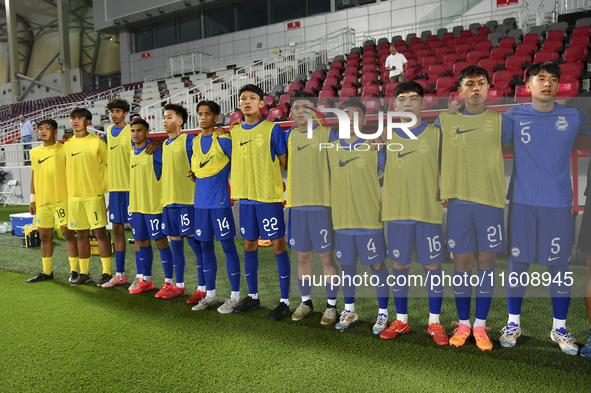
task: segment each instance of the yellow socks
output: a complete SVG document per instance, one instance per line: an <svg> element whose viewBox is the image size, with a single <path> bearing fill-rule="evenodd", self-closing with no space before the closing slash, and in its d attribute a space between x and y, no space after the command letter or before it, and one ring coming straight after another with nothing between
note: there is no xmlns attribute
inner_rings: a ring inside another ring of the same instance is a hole
<svg viewBox="0 0 591 393"><path fill-rule="evenodd" d="M52 257L42 257L43 273L46 275L50 275L52 271Z"/></svg>
<svg viewBox="0 0 591 393"><path fill-rule="evenodd" d="M78 268L79 258L77 257L69 257L70 268L71 272L78 272Z"/></svg>
<svg viewBox="0 0 591 393"><path fill-rule="evenodd" d="M84 274L88 275L89 273L89 262L90 258L79 258L80 268L80 274Z"/></svg>
<svg viewBox="0 0 591 393"><path fill-rule="evenodd" d="M103 274L107 274L111 275L111 257L103 258L101 256L101 260L103 267Z"/></svg>

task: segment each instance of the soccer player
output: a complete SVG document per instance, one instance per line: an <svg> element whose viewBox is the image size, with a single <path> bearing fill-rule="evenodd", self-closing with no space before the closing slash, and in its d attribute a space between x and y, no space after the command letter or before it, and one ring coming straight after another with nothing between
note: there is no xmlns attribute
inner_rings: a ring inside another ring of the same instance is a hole
<svg viewBox="0 0 591 393"><path fill-rule="evenodd" d="M115 253L116 275L102 286L106 288L127 283L127 278L125 272L125 258L126 242L124 230L124 224L131 223L131 213L129 209L130 169L130 153L132 149L132 143L130 133L130 126L125 121L130 109L129 103L125 100L120 98L116 98L106 103L113 123L107 129L105 135L109 149L108 181L109 187L109 218L113 228ZM138 266L136 279L130 287L130 290L136 287L141 282L141 266Z"/></svg>
<svg viewBox="0 0 591 393"><path fill-rule="evenodd" d="M343 278L342 283L345 306L335 327L342 331L358 320L358 316L355 310L355 292L354 278L357 274L357 262L358 256L364 266L370 266L376 287L379 305L377 321L373 327L373 334L380 334L388 325L388 306L389 290L387 284L388 270L383 262L386 258L383 229L381 218L381 199L378 175L384 168L385 155L383 150L374 150L369 140L362 139L353 132L355 126L360 132L366 123L365 115L366 107L357 99L348 99L339 108L349 116L350 121L351 135L349 139L336 139L327 150L330 168L332 221L334 226L336 258L341 265Z"/></svg>
<svg viewBox="0 0 591 393"><path fill-rule="evenodd" d="M254 85L248 84L239 89L239 106L246 119L243 123L232 128L232 155L231 166L232 182L231 193L233 199L240 199L240 229L244 240L244 267L248 290L248 294L235 309L236 314L260 307L258 291L258 244L259 234L262 239L271 241L277 262L281 295L279 304L270 315L271 320L280 320L289 314L290 263L284 240L285 228L282 203L283 199L283 185L280 166L287 167L287 150L281 127L260 117L259 110L265 105L263 100L264 94L260 88Z"/></svg>
<svg viewBox="0 0 591 393"><path fill-rule="evenodd" d="M197 105L197 118L202 131L193 140L193 153L191 167L195 182L194 211L194 217L195 239L201 242L203 261L203 269L207 290L206 295L192 310L199 311L218 304L216 289L217 263L215 253L214 237L221 242L226 258L227 273L231 286L231 297L218 307L218 312L225 314L232 313L238 304L239 300L240 278L240 262L234 239L236 232L228 187L228 179L230 172L232 152L232 143L230 134L218 135L214 133L215 124L218 120L221 111L219 105L212 101L200 101Z"/></svg>
<svg viewBox="0 0 591 393"><path fill-rule="evenodd" d="M380 333L381 338L390 339L410 331L408 319L408 297L409 285L408 276L414 245L416 245L418 263L423 265L427 280L427 289L429 300L429 333L437 344L447 346L449 339L440 323L440 316L443 298L443 290L441 262L446 258L442 245L443 238L442 225L443 207L438 199L439 189L439 164L440 132L438 128L422 120L421 111L425 106L422 86L412 80L398 85L394 92L395 100L394 105L396 111L413 113L417 120L416 124L408 128L417 139L412 139L401 129L395 128L389 143L396 143L402 146L402 150L386 148L386 166L384 176L382 220L388 224L388 255L393 262L393 293L396 306L397 318L388 328ZM411 118L402 118L402 122L409 122Z"/></svg>
<svg viewBox="0 0 591 393"><path fill-rule="evenodd" d="M132 215L133 235L140 252L136 254L136 264L140 267L143 274L140 284L129 290L130 294L138 294L153 289L152 272L153 254L150 239L155 240L160 253L166 279L173 280L172 252L166 237L162 232L162 189L161 185L162 167L162 147L157 147L155 152L151 155L145 152L149 146L147 137L149 132L149 125L144 119L135 119L131 124L131 136L135 146L131 154L130 160L131 170L130 177L129 208Z"/></svg>
<svg viewBox="0 0 591 393"><path fill-rule="evenodd" d="M162 233L170 237L173 257L172 258L177 282L176 286L172 284L172 277L165 277L165 284L155 296L168 299L186 294L186 288L184 284L184 270L185 266L184 243L183 237L186 238L196 257L198 273L198 289L186 302L190 304L197 304L206 294L205 280L203 274L201 243L194 239L194 228L193 224L194 216L194 199L195 185L188 176L191 166L191 160L193 152L193 135L182 133L181 128L187 122L188 116L187 109L180 105L168 103L164 107L163 125L169 137L163 145L162 172L162 200L163 204Z"/></svg>
<svg viewBox="0 0 591 393"><path fill-rule="evenodd" d="M506 186L502 147L511 141L512 122L499 113L486 109L485 103L490 85L488 72L481 67L471 66L459 73L460 93L465 99L465 108L460 114L441 113L435 123L442 131L441 178L441 198L448 200L447 246L454 256L454 293L460 321L449 341L450 345L461 347L472 332L480 350L492 350L492 345L486 333L486 321L493 296L496 253L505 250L504 213ZM475 252L477 252L477 272L478 280L475 317L473 329L470 320L472 289L470 275L473 269Z"/></svg>
<svg viewBox="0 0 591 393"><path fill-rule="evenodd" d="M68 195L66 177L66 154L63 145L56 142L57 124L52 118L37 123L39 138L43 141L43 145L30 150L32 175L31 182L31 199L29 209L30 213L35 216L35 221L38 228L41 241L41 252L43 271L37 276L26 281L32 283L53 279L52 265L53 245L52 239L54 224L57 221L65 240L71 269L70 282L74 282L78 277L78 252L74 233L67 228L68 216Z"/></svg>
<svg viewBox="0 0 591 393"><path fill-rule="evenodd" d="M520 105L512 108L505 113L513 120L513 140L515 155L509 198L511 202L509 219L511 255L509 272L507 278L507 299L509 315L508 323L502 331L501 344L506 347L513 347L521 333L520 315L523 300L529 280L524 279L531 264L536 262L547 267L550 274L549 289L553 307L553 325L550 336L566 354L577 355L579 350L574 338L566 328L566 322L570 301L573 277L568 268L573 241L572 188L569 168L571 152L577 133L588 134L588 125L586 116L576 108L567 108L553 101L559 89L561 70L556 63L546 62L532 65L526 72L526 89L532 93L532 105Z"/></svg>
<svg viewBox="0 0 591 393"><path fill-rule="evenodd" d="M108 159L107 144L97 136L88 132L87 128L91 123L92 115L88 109L76 107L70 112L70 122L75 135L64 144L66 155L66 168L68 195L68 228L77 231L77 243L80 267L80 273L77 279L72 281L70 285L80 285L90 280L89 269L90 250L89 229L93 229L96 236L103 269L103 274L96 285L101 286L111 280L111 244L105 228L107 224L107 216L104 195L107 190L107 165Z"/></svg>
<svg viewBox="0 0 591 393"><path fill-rule="evenodd" d="M302 301L292 315L292 320L300 320L313 310L313 304L311 298L312 258L314 249L318 253L323 267L323 276L328 278L325 285L328 300L326 309L321 320L322 324L327 325L336 322L338 314L336 304L338 285L333 285L333 277L338 274L333 252L334 244L330 206L330 177L327 156L319 150L320 143L327 143L332 130L319 125L313 129L312 139L308 139L307 130L311 109L315 107L316 99L313 94L298 90L292 96L291 114L297 126L289 130L285 134L288 151L288 168L286 200L290 216L288 229L289 247L298 253L298 280Z"/></svg>

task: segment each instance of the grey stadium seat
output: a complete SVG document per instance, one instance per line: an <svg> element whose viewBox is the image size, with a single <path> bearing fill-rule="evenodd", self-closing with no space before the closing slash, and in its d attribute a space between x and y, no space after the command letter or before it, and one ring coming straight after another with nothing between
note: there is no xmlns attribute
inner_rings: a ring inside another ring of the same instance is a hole
<svg viewBox="0 0 591 393"><path fill-rule="evenodd" d="M473 35L477 35L478 31L478 30L481 26L481 24L479 23L473 23L469 25L469 30L471 30L473 34Z"/></svg>
<svg viewBox="0 0 591 393"><path fill-rule="evenodd" d="M406 37L405 41L406 45L409 45L411 39L415 38L416 37L418 36L414 33L409 33Z"/></svg>
<svg viewBox="0 0 591 393"><path fill-rule="evenodd" d="M431 30L427 30L422 32L421 33L421 41L423 41L424 42L428 36L432 35L432 34Z"/></svg>
<svg viewBox="0 0 591 393"><path fill-rule="evenodd" d="M494 47L496 47L500 45L500 40L503 38L501 34L496 32L494 33L489 33L487 38L491 41Z"/></svg>
<svg viewBox="0 0 591 393"><path fill-rule="evenodd" d="M396 35L398 36L393 36L392 39L391 43L394 44L395 42L403 39L401 35Z"/></svg>
<svg viewBox="0 0 591 393"><path fill-rule="evenodd" d="M459 34L464 30L463 26L455 26L452 31L456 37L459 37Z"/></svg>
<svg viewBox="0 0 591 393"><path fill-rule="evenodd" d="M591 18L583 18L578 20L577 20L575 25L576 27L585 26L591 26Z"/></svg>
<svg viewBox="0 0 591 393"><path fill-rule="evenodd" d="M438 40L442 40L444 33L445 35L448 31L448 29L446 28L441 28L437 30L437 34Z"/></svg>
<svg viewBox="0 0 591 393"><path fill-rule="evenodd" d="M517 27L516 22L516 18L512 17L511 17L503 20L503 25L509 26L512 30L513 29Z"/></svg>
<svg viewBox="0 0 591 393"><path fill-rule="evenodd" d="M495 20L491 20L486 23L486 27L489 27L491 30L491 32L494 32L496 29L498 25L498 22Z"/></svg>
<svg viewBox="0 0 591 393"><path fill-rule="evenodd" d="M386 38L380 38L378 41L378 46L383 43L388 43L388 39Z"/></svg>
<svg viewBox="0 0 591 393"><path fill-rule="evenodd" d="M503 38L507 36L507 34L511 29L511 27L507 25L502 25L498 26L495 32L501 34Z"/></svg>
<svg viewBox="0 0 591 393"><path fill-rule="evenodd" d="M512 29L514 30L510 30L508 34L508 37L512 37L515 38L517 44L520 44L523 36L523 33L521 29Z"/></svg>

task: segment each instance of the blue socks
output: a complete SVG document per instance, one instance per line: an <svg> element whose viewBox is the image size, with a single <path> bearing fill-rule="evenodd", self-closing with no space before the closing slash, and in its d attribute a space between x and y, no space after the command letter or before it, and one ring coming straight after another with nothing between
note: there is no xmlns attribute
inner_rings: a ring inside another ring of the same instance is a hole
<svg viewBox="0 0 591 393"><path fill-rule="evenodd" d="M353 285L353 280L357 273L357 269L356 265L342 265L342 276L343 274L342 286L345 304L353 304L355 301L355 285Z"/></svg>
<svg viewBox="0 0 591 393"><path fill-rule="evenodd" d="M486 320L490 309L494 290L495 274L494 266L491 270L482 270L477 267L477 273L479 280L479 284L476 291L475 314L475 318L479 319Z"/></svg>
<svg viewBox="0 0 591 393"><path fill-rule="evenodd" d="M169 279L172 280L173 276L173 265L172 261L173 257L172 252L170 247L167 247L159 251L164 272L164 275L165 279Z"/></svg>
<svg viewBox="0 0 591 393"><path fill-rule="evenodd" d="M125 251L115 251L116 271L118 273L124 273L125 271ZM137 273L140 274L142 273Z"/></svg>
<svg viewBox="0 0 591 393"><path fill-rule="evenodd" d="M551 281L549 289L553 307L553 318L561 320L565 320L567 319L572 291L572 275L568 278L565 277L565 273L568 272L568 263L560 266L548 266L548 271L551 276ZM562 282L559 285L558 281Z"/></svg>
<svg viewBox="0 0 591 393"><path fill-rule="evenodd" d="M236 246L233 239L229 239L227 240L221 241L222 247L226 257L226 263L228 275L232 291L239 291L240 285L240 262Z"/></svg>
<svg viewBox="0 0 591 393"><path fill-rule="evenodd" d="M373 280L379 282L379 284L376 288L379 306L380 309L387 309L389 300L389 288L387 284L388 272L386 266L382 262L382 266L379 270L375 270L371 267L372 274L377 277L378 280Z"/></svg>
<svg viewBox="0 0 591 393"><path fill-rule="evenodd" d="M279 277L280 288L281 294L281 299L289 299L290 277L290 262L288 252L284 251L283 253L275 255L277 261Z"/></svg>
<svg viewBox="0 0 591 393"><path fill-rule="evenodd" d="M409 289L408 274L411 267L404 269L393 269L393 276L394 280L392 288L394 298L396 307L397 314L408 314L408 295Z"/></svg>
<svg viewBox="0 0 591 393"><path fill-rule="evenodd" d="M258 251L244 251L244 267L245 273L248 289L249 294L258 294Z"/></svg>
<svg viewBox="0 0 591 393"><path fill-rule="evenodd" d="M134 251L135 255L136 267L136 274L140 275L143 274L142 260L141 253L141 249L140 247L140 251ZM118 268L115 270L119 273L122 273L122 271L120 272ZM116 258L117 260L117 255Z"/></svg>
<svg viewBox="0 0 591 393"><path fill-rule="evenodd" d="M472 292L472 288L470 281L471 272L459 272L454 267L454 272L453 283L455 299L459 320L470 320L470 313Z"/></svg>
<svg viewBox="0 0 591 393"><path fill-rule="evenodd" d="M529 267L529 263L516 262L511 259L508 274L506 280L506 287L508 311L509 315L520 315L521 313L523 299L525 295L527 287L520 284L525 280L521 280L521 274L527 272ZM517 285L511 286L512 283Z"/></svg>
<svg viewBox="0 0 591 393"><path fill-rule="evenodd" d="M188 242L194 253L196 257L196 261L198 274L198 287L206 286L205 277L203 271L203 262L202 253L201 242L195 239L191 236L187 237Z"/></svg>
<svg viewBox="0 0 591 393"><path fill-rule="evenodd" d="M201 240L201 246L203 265L202 270L203 272L207 290L211 291L216 289L217 265L217 262L215 254L215 248L214 241L206 242Z"/></svg>
<svg viewBox="0 0 591 393"><path fill-rule="evenodd" d="M171 240L172 255L172 259L177 283L184 283L184 271L185 265L184 244L184 240Z"/></svg>
<svg viewBox="0 0 591 393"><path fill-rule="evenodd" d="M433 314L440 314L442 306L443 298L443 292L444 288L442 278L442 268L440 267L434 270L429 270L424 268L425 273L427 277L427 290L429 305L429 312ZM435 277L439 277L439 280L433 279Z"/></svg>
<svg viewBox="0 0 591 393"><path fill-rule="evenodd" d="M139 252L141 261L142 269L142 274L145 276L152 276L153 253L151 245L150 246L144 247L140 247L140 251Z"/></svg>
<svg viewBox="0 0 591 393"><path fill-rule="evenodd" d="M305 280L299 279L298 278L298 282L301 296L303 297L306 296L311 296L311 279L309 278Z"/></svg>

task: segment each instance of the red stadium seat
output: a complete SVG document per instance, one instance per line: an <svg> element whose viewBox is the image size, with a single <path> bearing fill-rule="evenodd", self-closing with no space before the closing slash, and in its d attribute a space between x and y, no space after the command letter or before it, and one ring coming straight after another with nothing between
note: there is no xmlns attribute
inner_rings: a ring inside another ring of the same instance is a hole
<svg viewBox="0 0 591 393"><path fill-rule="evenodd" d="M577 63L570 63L566 62L558 66L561 68L562 73L560 78L560 82L579 81L579 74L581 70Z"/></svg>
<svg viewBox="0 0 591 393"><path fill-rule="evenodd" d="M436 86L436 93L438 97L442 97L447 98L452 90L455 90L455 86L456 80L453 76L445 76L437 79Z"/></svg>
<svg viewBox="0 0 591 393"><path fill-rule="evenodd" d="M585 55L583 48L579 47L572 47L566 49L564 55L564 61L567 63L574 63L578 65L580 69L584 67L583 59Z"/></svg>
<svg viewBox="0 0 591 393"><path fill-rule="evenodd" d="M457 47L457 45L461 44L466 40L463 38L457 37L459 38L454 38L449 41L448 46L453 47ZM469 30L469 32L471 36L471 32Z"/></svg>
<svg viewBox="0 0 591 393"><path fill-rule="evenodd" d="M376 60L375 56L364 56L362 62L362 66L369 65L374 65L376 64Z"/></svg>
<svg viewBox="0 0 591 393"><path fill-rule="evenodd" d="M554 52L547 51L547 52L540 51L540 52L535 53L533 62L536 63L551 61L553 61L559 58L559 56L558 52L554 51Z"/></svg>
<svg viewBox="0 0 591 393"><path fill-rule="evenodd" d="M357 66L347 66L344 71L343 75L349 75L353 74L354 75L358 75L359 73L359 67Z"/></svg>
<svg viewBox="0 0 591 393"><path fill-rule="evenodd" d="M415 81L422 86L424 90L429 91L430 86L427 80L425 79L420 79Z"/></svg>
<svg viewBox="0 0 591 393"><path fill-rule="evenodd" d="M484 58L479 61L478 66L479 66L485 69L490 74L488 75L493 75L494 71L493 68L497 65L495 59L488 58Z"/></svg>
<svg viewBox="0 0 591 393"><path fill-rule="evenodd" d="M362 74L361 81L361 85L364 86L374 81L377 82L378 78L377 77L377 73L373 72L370 72Z"/></svg>
<svg viewBox="0 0 591 393"><path fill-rule="evenodd" d="M327 98L322 98L324 99L319 99L317 106L317 109L326 108L332 108L333 106L332 101L331 101Z"/></svg>
<svg viewBox="0 0 591 393"><path fill-rule="evenodd" d="M420 37L415 37L411 39L409 43L410 46L414 45L414 44L422 42Z"/></svg>
<svg viewBox="0 0 591 393"><path fill-rule="evenodd" d="M438 106L439 102L438 103L438 98L436 94L425 94L423 98L423 102L425 103L425 110L432 110L433 108Z"/></svg>
<svg viewBox="0 0 591 393"><path fill-rule="evenodd" d="M439 62L444 63L445 56L450 53L450 48L448 47L439 47L441 48L437 48L435 55L437 57L438 61Z"/></svg>
<svg viewBox="0 0 591 393"><path fill-rule="evenodd" d="M548 32L546 37L546 41L558 41L562 42L562 41L564 37L564 31L562 30L554 30Z"/></svg>
<svg viewBox="0 0 591 393"><path fill-rule="evenodd" d="M366 114L369 115L377 113L382 110L382 104L379 98L362 98L362 102L366 107Z"/></svg>
<svg viewBox="0 0 591 393"><path fill-rule="evenodd" d="M522 44L532 43L537 45L540 38L538 34L534 33L530 34L525 35L522 41Z"/></svg>
<svg viewBox="0 0 591 393"><path fill-rule="evenodd" d="M364 97L371 97L375 95L378 96L380 95L380 90L379 85L371 83L362 87L362 92L361 96Z"/></svg>
<svg viewBox="0 0 591 393"><path fill-rule="evenodd" d="M438 39L437 35L430 35L426 37L425 42L426 43L435 42L433 41L438 41Z"/></svg>
<svg viewBox="0 0 591 393"><path fill-rule="evenodd" d="M456 48L456 52L461 60L466 60L467 58L467 54L470 49L472 49L470 45L465 44L461 44Z"/></svg>
<svg viewBox="0 0 591 393"><path fill-rule="evenodd" d="M324 87L319 94L319 102L321 98L322 99L331 98L336 96L336 92L333 89Z"/></svg>
<svg viewBox="0 0 591 393"><path fill-rule="evenodd" d="M434 56L435 54L437 49L444 46L445 45L443 41L433 41L428 43L428 46L431 50L431 52Z"/></svg>
<svg viewBox="0 0 591 393"><path fill-rule="evenodd" d="M588 55L589 53L588 49L588 45L590 41L588 36L575 36L571 38L570 43L570 48L579 47L583 49L585 55Z"/></svg>
<svg viewBox="0 0 591 393"><path fill-rule="evenodd" d="M394 44L397 48L398 47L402 45L405 45L405 41L401 39L402 40L398 40L394 42Z"/></svg>
<svg viewBox="0 0 591 393"><path fill-rule="evenodd" d="M367 64L363 66L361 71L362 77L364 74L371 73L376 73L377 71L377 66L374 64Z"/></svg>
<svg viewBox="0 0 591 393"><path fill-rule="evenodd" d="M584 36L588 37L591 33L591 27L589 26L581 26L573 29L572 35L573 37Z"/></svg>
<svg viewBox="0 0 591 393"><path fill-rule="evenodd" d="M355 97L357 94L357 89L356 87L348 86L344 86L341 91L341 97Z"/></svg>
<svg viewBox="0 0 591 393"><path fill-rule="evenodd" d="M471 30L465 30L461 32L460 33L459 38L462 39L462 42L466 40L473 35Z"/></svg>
<svg viewBox="0 0 591 393"><path fill-rule="evenodd" d="M290 105L291 97L292 94L286 93L282 95L281 94L280 99L278 105L283 105L287 107L287 105Z"/></svg>
<svg viewBox="0 0 591 393"><path fill-rule="evenodd" d="M482 41L482 37L480 36L471 36L466 40L465 44L469 45L471 49L476 49L479 42Z"/></svg>
<svg viewBox="0 0 591 393"><path fill-rule="evenodd" d="M433 56L431 56L424 58L420 63L422 68L425 69L434 64L437 62L437 58Z"/></svg>
<svg viewBox="0 0 591 393"><path fill-rule="evenodd" d="M342 81L342 85L344 86L348 86L355 85L358 83L358 77L355 75L345 75L345 76Z"/></svg>
<svg viewBox="0 0 591 393"><path fill-rule="evenodd" d="M264 100L265 105L270 108L271 106L272 108L275 104L275 97L270 95L266 95L268 96L265 96L263 102Z"/></svg>
<svg viewBox="0 0 591 393"><path fill-rule="evenodd" d="M266 119L269 112L269 109L265 106L259 109L259 113L260 117Z"/></svg>
<svg viewBox="0 0 591 393"><path fill-rule="evenodd" d="M490 51L493 47L492 41L488 40L484 40L486 41L482 41L477 44L476 50L481 51L479 52L489 53Z"/></svg>
<svg viewBox="0 0 591 393"><path fill-rule="evenodd" d="M238 121L242 122L244 119L244 115L241 111L237 111L235 112L234 112L230 115L227 124L226 122L226 126L231 125L234 121Z"/></svg>
<svg viewBox="0 0 591 393"><path fill-rule="evenodd" d="M477 65L480 60L482 56L482 54L480 51L474 50L469 52L468 51L466 60L469 64L469 65L473 66Z"/></svg>
<svg viewBox="0 0 591 393"><path fill-rule="evenodd" d="M515 45L515 38L513 37L505 37L500 40L500 45L498 46L504 47L508 47L513 48L513 45Z"/></svg>
<svg viewBox="0 0 591 393"><path fill-rule="evenodd" d="M455 38L455 34L452 32L448 32L450 33L445 33L442 37L442 41L444 42L448 42Z"/></svg>
<svg viewBox="0 0 591 393"><path fill-rule="evenodd" d="M516 88L515 89L515 97L514 99L515 103L531 103L532 101L532 97L531 93L526 90L525 85L525 84L514 87Z"/></svg>
<svg viewBox="0 0 591 393"><path fill-rule="evenodd" d="M407 68L406 79L407 80L414 80L415 78L421 74L421 68L417 67Z"/></svg>
<svg viewBox="0 0 591 393"><path fill-rule="evenodd" d="M445 71L445 66L442 64L434 64L433 66L432 64L428 72L429 76L428 81L430 85L436 84L438 79Z"/></svg>
<svg viewBox="0 0 591 393"><path fill-rule="evenodd" d="M453 66L453 75L456 80L457 80L460 72L469 66L469 63L466 61L457 61Z"/></svg>
<svg viewBox="0 0 591 393"><path fill-rule="evenodd" d="M283 111L279 108L271 108L267 116L267 120L274 122L279 121L284 121L285 119Z"/></svg>
<svg viewBox="0 0 591 393"><path fill-rule="evenodd" d="M331 69L330 69L327 75L327 79L329 77L339 77L341 74L341 70L337 68L333 68Z"/></svg>
<svg viewBox="0 0 591 393"><path fill-rule="evenodd" d="M321 89L321 85L319 81L317 80L309 80L306 84L304 91L312 93L316 95Z"/></svg>
<svg viewBox="0 0 591 393"><path fill-rule="evenodd" d="M401 82L393 82L388 84L387 85L384 94L385 97L394 97L394 92L396 88L400 83Z"/></svg>
<svg viewBox="0 0 591 393"><path fill-rule="evenodd" d="M344 61L335 61L331 63L330 68L340 68L342 69L344 65L343 62Z"/></svg>
<svg viewBox="0 0 591 393"><path fill-rule="evenodd" d="M310 79L315 79L320 78L320 79L324 78L324 71L314 71L311 76Z"/></svg>
<svg viewBox="0 0 591 393"><path fill-rule="evenodd" d="M450 53L445 56L443 62L446 68L446 71L452 71L453 69L453 65L457 62L459 61L459 56L455 53Z"/></svg>
<svg viewBox="0 0 591 393"><path fill-rule="evenodd" d="M331 76L332 77L327 77L324 82L324 87L328 87L333 86L338 88L339 87L340 87L339 79L337 77Z"/></svg>
<svg viewBox="0 0 591 393"><path fill-rule="evenodd" d="M511 55L506 58L505 66L505 70L506 70L512 73L512 75L522 75L523 71L522 65L525 61L524 57L519 55Z"/></svg>
<svg viewBox="0 0 591 393"><path fill-rule="evenodd" d="M491 87L488 92L487 98L486 101L486 105L499 105L501 100L503 99L503 93L501 88L493 87Z"/></svg>
<svg viewBox="0 0 591 393"><path fill-rule="evenodd" d="M562 41L545 41L542 45L542 51L556 51L560 48L564 46L563 45Z"/></svg>
<svg viewBox="0 0 591 393"><path fill-rule="evenodd" d="M559 88L559 90L556 96L556 97L565 98L574 97L579 93L580 85L578 81L568 81L570 82L560 83Z"/></svg>
<svg viewBox="0 0 591 393"><path fill-rule="evenodd" d="M513 80L513 76L510 71L504 70L500 70L493 73L492 84L495 88L501 88L503 95L508 95L512 93L512 88L509 83Z"/></svg>

